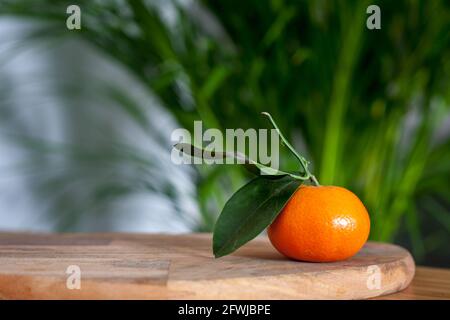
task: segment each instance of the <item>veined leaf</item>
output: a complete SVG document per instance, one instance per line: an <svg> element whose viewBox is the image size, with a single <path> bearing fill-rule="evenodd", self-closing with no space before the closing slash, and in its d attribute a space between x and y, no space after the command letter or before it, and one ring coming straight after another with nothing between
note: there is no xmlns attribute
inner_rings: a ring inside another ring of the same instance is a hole
<svg viewBox="0 0 450 320"><path fill-rule="evenodd" d="M229 254L257 236L267 227L272 223L302 182L289 176L285 176L277 179L270 180L259 177L251 181L235 193L228 201L225 205L215 225L213 236L213 251L216 258Z"/></svg>
<svg viewBox="0 0 450 320"><path fill-rule="evenodd" d="M221 151L211 151L202 149L192 145L188 143L179 143L174 145L175 148L185 154L195 158L206 159L210 160L219 159L224 159L231 158L236 160L236 164L240 164L244 165L246 169L253 173L257 175L276 176L289 176L295 179L299 179L298 175L292 173L286 172L269 167L259 163L249 158L245 155L239 152Z"/></svg>

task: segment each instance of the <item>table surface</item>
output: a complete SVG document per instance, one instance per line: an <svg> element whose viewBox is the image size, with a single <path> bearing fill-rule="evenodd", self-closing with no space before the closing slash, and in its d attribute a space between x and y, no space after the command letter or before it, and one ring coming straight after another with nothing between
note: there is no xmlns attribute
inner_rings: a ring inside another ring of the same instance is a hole
<svg viewBox="0 0 450 320"><path fill-rule="evenodd" d="M396 291L406 286L412 278L407 276L412 261L408 253L400 247L384 244L370 243L356 257L342 263L328 264L311 264L286 260L270 246L266 237L255 239L231 256L215 260L210 253L210 234L180 235L176 236L144 234L59 234L0 233L0 298L95 298L124 298L114 292L127 292L126 298L179 298L183 299L202 298L202 292L219 289L216 298L236 297L236 286L241 288L239 298L258 298L251 286L258 288L273 298L280 299L308 298L315 294L319 297L333 298L335 292L343 298L357 298L372 296L365 293L365 288L359 288L359 283L365 283L368 263L378 265L383 274L383 294ZM417 267L413 280L407 288L399 292L371 299L450 299L450 270L426 267ZM67 276L62 266L70 262L80 262L87 277L88 292L96 292L95 296L78 296L70 294L65 286ZM160 296L165 290L173 291L166 296ZM174 296L174 292L184 292L184 295ZM148 292L158 293L154 297L148 296ZM198 291L192 288L199 285Z"/></svg>
<svg viewBox="0 0 450 320"><path fill-rule="evenodd" d="M415 275L410 285L402 291L394 294L378 297L372 299L395 300L406 300L410 299L417 300L442 299L450 299L450 269L435 268L419 266L416 269Z"/></svg>

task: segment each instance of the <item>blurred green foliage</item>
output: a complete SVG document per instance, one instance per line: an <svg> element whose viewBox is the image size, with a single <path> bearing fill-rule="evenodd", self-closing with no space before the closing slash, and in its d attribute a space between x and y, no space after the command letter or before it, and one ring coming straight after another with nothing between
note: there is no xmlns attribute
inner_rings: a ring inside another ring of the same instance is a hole
<svg viewBox="0 0 450 320"><path fill-rule="evenodd" d="M285 1L281 0L213 1L77 1L82 10L82 31L72 32L65 29L66 7L75 1L47 0L21 1L1 0L0 14L21 16L42 21L45 32L38 33L37 37L76 36L94 45L134 74L151 93L155 94L166 110L172 114L181 126L192 130L194 120L203 120L205 127L226 128L269 128L267 122L258 114L262 111L270 112L297 149L312 162L313 170L321 183L345 186L360 196L370 212L372 223L371 238L380 241L397 241L412 248L415 258L422 262L436 254L449 261L448 248L450 225L450 139L443 120L450 115L450 3L446 1L405 0L395 1ZM239 167L196 167L197 197L202 219L196 229L211 230L216 217L228 197L249 178ZM366 29L366 9L370 3L381 6L382 30ZM119 101L138 125L145 126L139 106L119 97ZM297 170L297 163L283 150L282 168Z"/></svg>

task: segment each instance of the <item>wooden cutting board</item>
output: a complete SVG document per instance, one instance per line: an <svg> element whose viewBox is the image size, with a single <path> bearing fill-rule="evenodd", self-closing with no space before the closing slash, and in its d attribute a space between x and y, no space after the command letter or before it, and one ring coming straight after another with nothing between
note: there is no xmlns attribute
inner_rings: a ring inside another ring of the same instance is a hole
<svg viewBox="0 0 450 320"><path fill-rule="evenodd" d="M0 298L7 299L318 299L357 299L373 297L399 291L407 287L414 275L415 267L412 257L406 250L398 246L380 243L369 243L354 257L346 261L331 263L307 263L288 260L276 252L265 237L255 239L232 255L218 259L213 258L211 250L211 235L205 234L172 235L145 234L0 234Z"/></svg>

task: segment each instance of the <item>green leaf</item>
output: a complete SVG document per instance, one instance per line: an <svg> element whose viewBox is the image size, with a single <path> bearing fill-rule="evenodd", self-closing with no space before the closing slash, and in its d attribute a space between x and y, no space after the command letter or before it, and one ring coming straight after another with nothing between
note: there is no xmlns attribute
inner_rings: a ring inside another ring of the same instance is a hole
<svg viewBox="0 0 450 320"><path fill-rule="evenodd" d="M210 74L204 84L199 91L199 95L201 95L203 99L208 100L213 96L217 89L219 89L231 71L226 67L222 65L221 65L217 67L210 73Z"/></svg>
<svg viewBox="0 0 450 320"><path fill-rule="evenodd" d="M216 258L229 254L257 236L267 227L272 223L302 182L289 176L271 180L259 177L251 181L235 193L228 201L225 205L215 225L213 236L213 251Z"/></svg>
<svg viewBox="0 0 450 320"><path fill-rule="evenodd" d="M223 159L232 158L236 160L236 164L242 164L249 171L257 175L261 174L266 176L266 178L271 178L271 176L289 176L295 179L301 179L303 178L294 173L288 172L283 171L272 168L259 163L249 158L245 155L239 152L221 151L216 151L206 150L192 145L188 143L178 143L173 146L178 150L191 157L210 160L219 159Z"/></svg>

